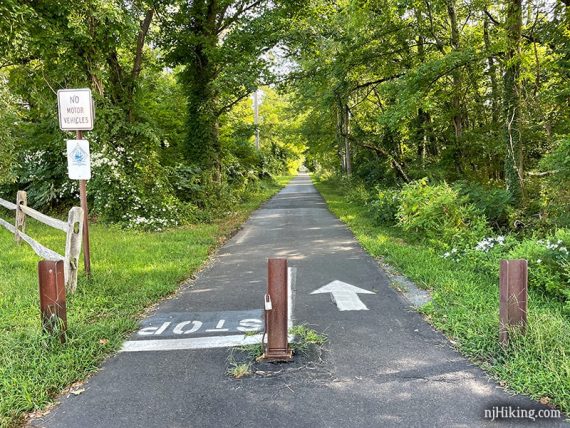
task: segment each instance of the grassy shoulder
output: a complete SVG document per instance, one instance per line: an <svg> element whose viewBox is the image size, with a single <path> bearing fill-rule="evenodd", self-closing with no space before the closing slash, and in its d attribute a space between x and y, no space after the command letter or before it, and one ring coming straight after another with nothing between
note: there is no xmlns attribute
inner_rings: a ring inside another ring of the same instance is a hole
<svg viewBox="0 0 570 428"><path fill-rule="evenodd" d="M316 186L326 200L330 210L349 226L361 244L369 254L381 258L399 270L421 287L431 291L432 301L423 307L422 311L430 322L447 336L458 350L484 369L510 390L527 394L541 402L553 404L565 412L570 414L570 319L564 315L563 305L530 290L529 295L528 330L526 336L516 336L505 350L498 345L498 276L489 276L487 272L481 272L475 263L456 263L442 257L439 251L424 242L410 239L398 228L379 226L373 220L367 208L354 202L348 202L339 186L316 181Z"/></svg>
<svg viewBox="0 0 570 428"><path fill-rule="evenodd" d="M37 275L38 256L26 245L16 245L12 235L4 229L0 228L0 369L0 426L10 426L18 423L24 413L44 408L61 390L93 373L105 358L118 349L128 334L134 330L143 311L158 300L175 292L180 284L202 266L214 249L218 246L247 219L250 213L285 185L291 177L278 177L275 183L262 185L260 191L238 206L231 215L210 224L197 224L157 233L123 230L98 224L90 226L93 279L88 280L80 274L77 292L67 299L68 321L68 341L64 345L42 332L39 320L39 301ZM31 220L28 225L29 234L48 247L63 253L65 241L64 235Z"/></svg>

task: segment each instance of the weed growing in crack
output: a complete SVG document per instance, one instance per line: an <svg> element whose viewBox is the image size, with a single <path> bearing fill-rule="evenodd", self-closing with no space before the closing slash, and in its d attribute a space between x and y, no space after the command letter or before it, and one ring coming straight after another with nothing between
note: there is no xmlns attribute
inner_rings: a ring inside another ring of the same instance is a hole
<svg viewBox="0 0 570 428"><path fill-rule="evenodd" d="M242 378L251 374L251 363L245 363L231 362L227 372L228 375L236 379Z"/></svg>
<svg viewBox="0 0 570 428"><path fill-rule="evenodd" d="M328 339L324 334L321 334L305 325L293 326L289 331L290 336L291 335L295 337L291 344L291 348L295 354L301 353L306 354L311 346L315 346L320 347L326 344Z"/></svg>

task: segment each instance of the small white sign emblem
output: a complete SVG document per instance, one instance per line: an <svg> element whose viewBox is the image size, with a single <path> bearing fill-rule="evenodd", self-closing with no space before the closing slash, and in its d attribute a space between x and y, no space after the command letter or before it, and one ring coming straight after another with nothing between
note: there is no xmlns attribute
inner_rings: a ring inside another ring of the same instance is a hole
<svg viewBox="0 0 570 428"><path fill-rule="evenodd" d="M89 144L87 140L67 140L68 175L70 179L77 180L87 180L91 179L91 174L90 155Z"/></svg>

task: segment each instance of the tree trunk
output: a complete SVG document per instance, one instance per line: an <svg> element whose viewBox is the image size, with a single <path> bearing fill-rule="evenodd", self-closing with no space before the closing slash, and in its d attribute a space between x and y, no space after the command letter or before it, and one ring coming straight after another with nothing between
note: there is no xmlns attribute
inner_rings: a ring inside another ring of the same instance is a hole
<svg viewBox="0 0 570 428"><path fill-rule="evenodd" d="M429 114L425 112L423 108L420 107L417 112L416 127L416 134L417 154L420 159L422 168L425 167L425 163L427 154L427 145L426 116L429 117ZM417 46L418 52L418 62L421 64L425 62L425 52L423 30L423 17L420 8L416 7L415 10L416 21L418 32Z"/></svg>
<svg viewBox="0 0 570 428"><path fill-rule="evenodd" d="M346 175L350 176L352 172L351 153L349 134L349 128L350 112L347 104L343 98L339 95L337 95L337 137L339 152L344 152L342 158L342 170Z"/></svg>
<svg viewBox="0 0 570 428"><path fill-rule="evenodd" d="M193 47L193 54L194 60L187 65L184 75L187 90L188 104L188 123L185 156L188 161L200 166L203 170L212 171L214 180L218 183L221 179L221 153L218 132L218 117L216 105L217 95L212 88L212 83L215 77L215 71L209 57L209 52L215 48L218 42L216 26L217 8L217 0L197 0L191 5L192 25L192 31L196 38L196 43Z"/></svg>
<svg viewBox="0 0 570 428"><path fill-rule="evenodd" d="M352 176L352 157L349 137L350 127L350 114L349 110L348 105L344 104L343 107L343 117L344 115L343 121L344 127L343 132L343 136L345 148L346 164L346 172L348 176Z"/></svg>
<svg viewBox="0 0 570 428"><path fill-rule="evenodd" d="M461 71L456 68L452 73L452 87L453 92L451 96L452 122L454 133L454 146L453 157L456 169L459 174L463 172L462 165L462 139L465 120L465 110L462 105L461 94L463 93ZM450 26L450 40L452 49L457 52L460 48L460 41L455 4L455 0L446 0L447 9Z"/></svg>
<svg viewBox="0 0 570 428"><path fill-rule="evenodd" d="M134 98L139 76L142 70L143 57L143 53L146 37L150 28L151 23L153 19L155 11L153 7L146 11L144 19L140 24L139 32L137 36L137 39L134 59L129 82L127 89L127 95L128 117L129 122L134 122Z"/></svg>
<svg viewBox="0 0 570 428"><path fill-rule="evenodd" d="M133 67L130 74L126 73L119 60L117 49L114 46L108 53L106 60L109 70L109 78L110 86L109 91L111 99L115 105L120 105L124 110L128 120L131 124L135 121L134 112L134 97L143 64L143 53L145 42L155 12L152 8L146 11L144 19L141 21L139 30L136 41L135 54L133 61ZM108 44L113 46L113 42Z"/></svg>
<svg viewBox="0 0 570 428"><path fill-rule="evenodd" d="M491 53L491 45L489 31L489 17L485 15L483 25L483 35L485 47L487 53L488 71L491 87L491 102L492 114L491 118L492 124L492 129L495 129L499 121L499 97L496 67L494 59Z"/></svg>
<svg viewBox="0 0 570 428"><path fill-rule="evenodd" d="M505 177L506 187L515 202L520 202L524 194L523 177L523 149L520 132L521 125L520 104L520 81L521 57L520 46L522 26L522 0L507 0L507 13L505 25L506 33L506 43L504 83L504 111L506 152L505 167Z"/></svg>
<svg viewBox="0 0 570 428"><path fill-rule="evenodd" d="M346 174L346 157L344 153L343 142L343 127L344 129L343 120L343 111L341 98L337 96L336 109L337 118L336 125L336 130L337 150L339 157L341 165L341 172Z"/></svg>

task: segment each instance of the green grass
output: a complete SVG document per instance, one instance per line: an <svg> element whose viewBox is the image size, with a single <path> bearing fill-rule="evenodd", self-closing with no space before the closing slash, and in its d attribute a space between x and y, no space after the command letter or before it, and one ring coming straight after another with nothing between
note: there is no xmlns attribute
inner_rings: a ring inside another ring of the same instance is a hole
<svg viewBox="0 0 570 428"><path fill-rule="evenodd" d="M251 374L251 364L247 363L243 363L231 362L229 367L227 371L227 375L236 379L240 379L247 376Z"/></svg>
<svg viewBox="0 0 570 428"><path fill-rule="evenodd" d="M421 287L431 290L432 301L423 307L422 311L433 325L446 334L458 350L475 362L513 391L527 394L534 398L554 404L566 413L570 413L570 320L564 314L562 304L545 298L533 290L529 291L528 328L527 335L514 337L506 350L498 345L498 278L490 278L488 274L478 272L476 264L458 264L442 258L440 253L426 243L407 237L399 228L378 226L373 221L367 209L355 202L348 202L339 186L316 181L316 185L325 198L331 211L349 226L361 244L369 254L379 257L399 270Z"/></svg>
<svg viewBox="0 0 570 428"><path fill-rule="evenodd" d="M255 364L260 361L264 353L264 345L258 343L230 348L227 360L228 366L226 373L229 376L238 379L252 374L255 370ZM294 340L289 344L293 352L293 357L303 354L307 354L311 346L321 347L325 345L328 339L325 335L321 334L304 324L292 327L289 331L289 335L294 336Z"/></svg>
<svg viewBox="0 0 570 428"><path fill-rule="evenodd" d="M188 278L201 267L215 248L246 219L251 212L283 186L290 177L281 177L235 209L234 214L211 224L199 224L159 233L128 231L97 224L90 226L93 280L88 280L80 274L77 292L67 299L68 341L62 346L57 339L42 333L39 318L39 304L37 266L39 259L27 244L15 245L13 235L0 226L0 427L17 425L26 412L42 409L63 389L96 371L104 358L120 348L122 342L135 328L144 310L160 299L173 293L182 281ZM65 234L32 221L28 222L28 232L35 239L54 250L64 253ZM2 209L1 214L8 220L8 212Z"/></svg>
<svg viewBox="0 0 570 428"><path fill-rule="evenodd" d="M324 334L321 334L306 325L302 324L293 327L289 330L289 334L294 336L295 340L290 344L294 354L302 353L306 353L311 345L314 345L320 347L324 346L327 343L328 339Z"/></svg>

